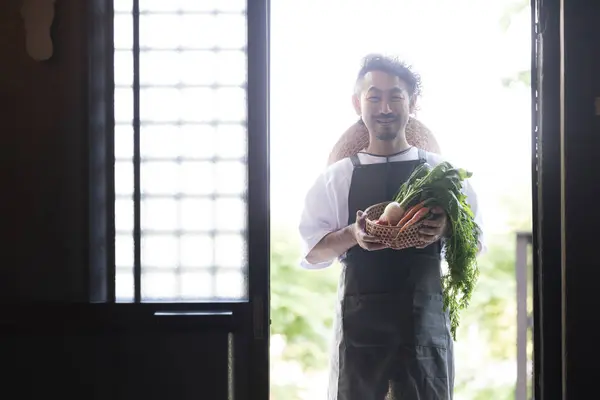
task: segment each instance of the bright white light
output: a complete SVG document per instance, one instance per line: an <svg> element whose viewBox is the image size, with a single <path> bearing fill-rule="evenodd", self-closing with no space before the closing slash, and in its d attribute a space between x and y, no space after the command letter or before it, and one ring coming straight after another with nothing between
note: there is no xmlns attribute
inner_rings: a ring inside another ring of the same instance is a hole
<svg viewBox="0 0 600 400"><path fill-rule="evenodd" d="M142 297L146 300L195 300L217 298L245 298L247 291L246 273L247 265L245 231L248 212L244 196L247 191L246 82L247 75L245 1L145 1L140 2L140 79L141 157ZM115 157L116 218L117 297L129 301L133 296L132 268L133 264L133 166L133 99L132 82L133 72L131 3L128 9L122 2L116 6L115 25L115 48L115 64ZM197 13L215 9L226 13ZM187 13L172 13L180 9Z"/></svg>

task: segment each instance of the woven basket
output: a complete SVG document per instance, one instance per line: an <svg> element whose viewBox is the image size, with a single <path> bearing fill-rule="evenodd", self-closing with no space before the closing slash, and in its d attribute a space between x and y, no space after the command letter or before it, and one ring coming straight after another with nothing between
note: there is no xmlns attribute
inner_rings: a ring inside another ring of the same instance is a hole
<svg viewBox="0 0 600 400"><path fill-rule="evenodd" d="M370 206L364 211L367 215L366 222L366 232L371 235L377 237L381 243L387 244L391 249L399 250L418 246L423 244L418 231L423 222L423 220L411 226L405 231L401 233L399 232L401 227L381 225L376 224L376 222L386 207L391 202L385 202Z"/></svg>
<svg viewBox="0 0 600 400"><path fill-rule="evenodd" d="M369 143L369 134L367 128L360 122L356 122L345 131L334 146L330 153L328 161L328 166L340 160L351 156L368 147ZM429 152L439 154L441 153L439 145L433 134L423 123L416 119L411 117L406 127L406 136L407 142L411 145Z"/></svg>

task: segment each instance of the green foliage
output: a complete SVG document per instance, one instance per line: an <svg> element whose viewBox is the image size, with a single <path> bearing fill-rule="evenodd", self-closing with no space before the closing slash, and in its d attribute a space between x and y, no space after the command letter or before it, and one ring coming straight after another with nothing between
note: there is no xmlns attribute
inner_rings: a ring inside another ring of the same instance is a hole
<svg viewBox="0 0 600 400"><path fill-rule="evenodd" d="M270 398L274 400L297 400L301 398L300 392L301 392L299 387L294 385L290 384L281 385L273 384L270 389Z"/></svg>
<svg viewBox="0 0 600 400"><path fill-rule="evenodd" d="M514 232L530 232L532 228L532 202L530 201L532 191L531 180L528 176L527 179L520 178L516 178L511 182L504 185L503 192L497 195L502 207L498 212L502 212L508 227Z"/></svg>
<svg viewBox="0 0 600 400"><path fill-rule="evenodd" d="M486 342L490 344L488 348L488 356L495 360L505 360L514 358L516 349L514 345L516 336L516 293L515 270L515 236L511 234L494 236L488 239L490 244L487 253L479 259L480 277L469 307L464 313L464 320L463 325L467 327L476 324L480 333ZM467 332L463 332L458 337L465 337Z"/></svg>
<svg viewBox="0 0 600 400"><path fill-rule="evenodd" d="M492 399L497 400L514 400L515 393L515 389L513 385L504 385L502 386L496 386L486 387L478 390L469 398L472 400L488 400ZM462 390L468 390L468 387ZM462 389L461 387L456 389Z"/></svg>
<svg viewBox="0 0 600 400"><path fill-rule="evenodd" d="M530 4L528 0L518 0L509 5L504 11L501 16L499 23L501 28L505 33L509 29L511 25L514 18L518 15L529 10Z"/></svg>
<svg viewBox="0 0 600 400"><path fill-rule="evenodd" d="M515 87L524 86L528 87L531 86L531 72L529 69L521 71L515 73L502 79L502 84L504 87L511 88Z"/></svg>
<svg viewBox="0 0 600 400"><path fill-rule="evenodd" d="M280 334L285 338L287 345L283 355L284 359L298 361L305 369L326 368L328 357L328 348L335 307L337 285L338 269L334 267L323 270L303 270L299 265L300 257L297 240L291 240L294 236L284 231L279 231L272 234L271 247L271 334Z"/></svg>

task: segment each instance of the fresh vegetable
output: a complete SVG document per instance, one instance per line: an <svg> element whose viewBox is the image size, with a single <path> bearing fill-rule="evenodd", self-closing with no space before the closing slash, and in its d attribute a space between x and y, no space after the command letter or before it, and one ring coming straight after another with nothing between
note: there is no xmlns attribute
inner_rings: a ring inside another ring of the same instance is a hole
<svg viewBox="0 0 600 400"><path fill-rule="evenodd" d="M443 162L432 168L427 164L420 164L413 172L408 179L400 188L395 200L400 206L412 212L411 208L423 204L421 208L416 211L412 217L405 216L402 231L427 215L427 210L438 205L446 212L450 226L450 233L445 242L445 259L448 264L448 273L442 277L444 310L449 310L452 337L456 339L456 330L459 325L459 312L467 307L479 275L479 271L476 260L478 249L479 228L474 220L474 215L466 200L466 196L462 191L463 181L473 174L463 169L457 169L447 162Z"/></svg>
<svg viewBox="0 0 600 400"><path fill-rule="evenodd" d="M421 209L425 205L424 201L410 208L404 215L398 223L397 226L401 227L409 220L413 217L415 213Z"/></svg>
<svg viewBox="0 0 600 400"><path fill-rule="evenodd" d="M413 217L408 220L402 227L399 232L401 232L400 233L405 231L411 226L415 224L425 217L426 217L430 210L428 207L422 207L415 213Z"/></svg>
<svg viewBox="0 0 600 400"><path fill-rule="evenodd" d="M394 226L400 221L404 213L404 208L400 206L397 202L390 202L386 207L381 215L378 220L384 223Z"/></svg>

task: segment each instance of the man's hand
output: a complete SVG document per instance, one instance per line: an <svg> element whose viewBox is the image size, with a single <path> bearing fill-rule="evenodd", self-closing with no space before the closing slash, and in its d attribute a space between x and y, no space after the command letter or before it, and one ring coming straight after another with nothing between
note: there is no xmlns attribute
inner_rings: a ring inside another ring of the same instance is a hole
<svg viewBox="0 0 600 400"><path fill-rule="evenodd" d="M379 241L374 236L370 235L366 232L366 219L367 215L361 210L357 211L356 220L355 224L352 227L352 231L355 239L358 245L362 248L368 251L374 251L383 249L388 248L388 245L377 242Z"/></svg>
<svg viewBox="0 0 600 400"><path fill-rule="evenodd" d="M448 220L445 211L440 207L433 207L430 212L435 215L434 216L425 220L421 226L419 231L423 244L416 248L424 248L433 243L437 242L441 238L446 235L449 227Z"/></svg>
<svg viewBox="0 0 600 400"><path fill-rule="evenodd" d="M380 250L386 248L387 245L378 243L376 238L366 233L366 214L358 210L357 215L356 222L345 227L337 231L325 235L313 249L307 254L306 259L310 264L317 264L330 261L338 257L345 252L358 244L362 248L368 251Z"/></svg>

